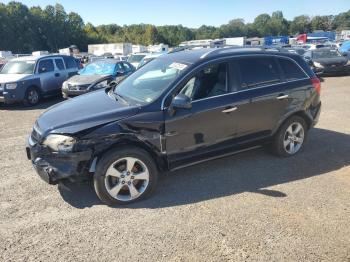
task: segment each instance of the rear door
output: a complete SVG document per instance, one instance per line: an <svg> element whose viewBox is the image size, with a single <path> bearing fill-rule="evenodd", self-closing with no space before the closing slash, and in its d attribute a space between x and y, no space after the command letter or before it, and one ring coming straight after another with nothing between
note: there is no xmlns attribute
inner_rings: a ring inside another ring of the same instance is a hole
<svg viewBox="0 0 350 262"><path fill-rule="evenodd" d="M248 56L237 59L236 62L240 77L240 83L238 93L239 100L237 104L237 136L242 141L262 138L271 134L279 121L286 112L290 101L289 96L289 91L286 87L280 68L275 57L271 56Z"/></svg>
<svg viewBox="0 0 350 262"><path fill-rule="evenodd" d="M64 61L63 58L59 57L55 58L54 57L55 67L55 76L57 83L58 90L59 89L61 89L63 83L68 77L68 73L65 67Z"/></svg>
<svg viewBox="0 0 350 262"><path fill-rule="evenodd" d="M76 75L78 71L78 66L77 61L73 58L75 57L65 56L64 55L64 59L67 75L67 79L74 75Z"/></svg>

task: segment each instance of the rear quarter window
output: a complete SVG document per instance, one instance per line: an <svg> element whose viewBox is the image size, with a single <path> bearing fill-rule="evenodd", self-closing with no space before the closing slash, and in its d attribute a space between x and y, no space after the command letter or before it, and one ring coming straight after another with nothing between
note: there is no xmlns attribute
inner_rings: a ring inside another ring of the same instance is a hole
<svg viewBox="0 0 350 262"><path fill-rule="evenodd" d="M245 58L241 58L238 62L241 75L241 90L242 90L275 84L281 82L279 70L276 62L273 57L246 57Z"/></svg>
<svg viewBox="0 0 350 262"><path fill-rule="evenodd" d="M77 69L78 67L77 63L73 57L67 57L69 56L65 57L64 58L64 59L66 66L67 69L71 69L73 68Z"/></svg>
<svg viewBox="0 0 350 262"><path fill-rule="evenodd" d="M307 76L297 64L293 61L289 59L284 58L280 58L279 61L279 63L284 74L285 78L286 81L290 81L302 79L306 78Z"/></svg>

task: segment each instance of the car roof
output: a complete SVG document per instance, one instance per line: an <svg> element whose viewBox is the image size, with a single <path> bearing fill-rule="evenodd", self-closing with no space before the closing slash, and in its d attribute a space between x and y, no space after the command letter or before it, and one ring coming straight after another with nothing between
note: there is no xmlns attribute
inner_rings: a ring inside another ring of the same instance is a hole
<svg viewBox="0 0 350 262"><path fill-rule="evenodd" d="M93 63L103 62L106 63L117 63L126 62L124 61L120 61L119 59L111 58L100 58L102 59L97 59L97 60L90 62Z"/></svg>
<svg viewBox="0 0 350 262"><path fill-rule="evenodd" d="M232 47L230 48L207 48L192 50L186 50L171 52L160 57L161 59L165 59L172 60L175 62L180 62L188 64L192 64L196 63L200 61L216 59L217 58L221 58L237 56L248 55L260 55L281 56L293 58L298 57L300 55L287 52L280 52L276 51L266 50L262 47Z"/></svg>
<svg viewBox="0 0 350 262"><path fill-rule="evenodd" d="M32 56L25 56L11 59L11 61L36 61L43 58L58 57L70 57L66 55L56 54L50 54L48 55Z"/></svg>

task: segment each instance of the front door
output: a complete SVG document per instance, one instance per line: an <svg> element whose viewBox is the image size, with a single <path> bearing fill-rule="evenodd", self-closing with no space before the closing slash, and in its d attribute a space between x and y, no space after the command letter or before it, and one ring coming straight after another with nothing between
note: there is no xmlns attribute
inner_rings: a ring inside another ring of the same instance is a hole
<svg viewBox="0 0 350 262"><path fill-rule="evenodd" d="M58 87L56 80L55 73L55 68L54 64L53 59L49 58L50 59L41 59L38 64L38 67L37 71L39 75L41 84L41 88L45 93L50 94L56 92L56 91Z"/></svg>
<svg viewBox="0 0 350 262"><path fill-rule="evenodd" d="M230 94L229 85L228 72L229 64L224 62L207 66L194 73L180 91L180 93L192 98L192 107L189 109L178 109L174 111L170 109L166 112L165 121L165 129L166 149L170 168L174 168L178 166L208 157L215 151L225 146L236 134L235 125L233 118L236 109L232 103L234 94Z"/></svg>

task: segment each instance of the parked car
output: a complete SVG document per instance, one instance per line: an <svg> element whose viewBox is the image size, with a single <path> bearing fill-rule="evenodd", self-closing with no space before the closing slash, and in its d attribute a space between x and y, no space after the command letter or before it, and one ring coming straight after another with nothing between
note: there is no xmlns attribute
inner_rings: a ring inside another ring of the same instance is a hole
<svg viewBox="0 0 350 262"><path fill-rule="evenodd" d="M226 48L176 52L164 55L140 68L115 87L97 91L59 104L42 114L37 120L28 141L27 154L41 178L52 185L64 179L75 181L87 178L89 173L94 173L94 187L99 198L108 205L129 203L149 196L156 186L158 173L169 170L174 170L204 161L255 148L267 143L278 156L287 157L296 155L303 147L309 131L318 121L321 106L320 97L320 81L301 56L288 53L259 51L251 48L230 49Z"/></svg>
<svg viewBox="0 0 350 262"><path fill-rule="evenodd" d="M0 73L0 102L8 103L19 102L23 102L27 105L33 106L39 103L41 98L60 94L61 92L62 83L70 77L74 75L78 72L78 65L75 59L71 56L59 55L45 55L41 56L29 56L17 58L11 60L5 64Z"/></svg>
<svg viewBox="0 0 350 262"><path fill-rule="evenodd" d="M154 54L150 54L144 57L140 62L137 68L138 69L140 68L151 61L164 54L165 53L152 53Z"/></svg>
<svg viewBox="0 0 350 262"><path fill-rule="evenodd" d="M301 48L292 47L290 48L281 48L280 51L285 52L287 52L301 55L302 56L306 51L305 49Z"/></svg>
<svg viewBox="0 0 350 262"><path fill-rule="evenodd" d="M133 54L129 57L127 61L131 64L136 68L138 68L139 65L141 61L144 57L148 55L148 53L137 53Z"/></svg>
<svg viewBox="0 0 350 262"><path fill-rule="evenodd" d="M64 98L76 96L103 88L106 88L111 81L115 80L120 81L125 77L135 71L135 69L132 65L127 62L114 59L101 59L103 60L98 60L87 65L75 75L63 83L62 88L62 93Z"/></svg>
<svg viewBox="0 0 350 262"><path fill-rule="evenodd" d="M326 48L319 48L321 49L311 50L307 51L304 55L305 60L306 60L313 70L315 72L318 74L346 74L350 72L350 63L346 55L340 54L336 49Z"/></svg>

